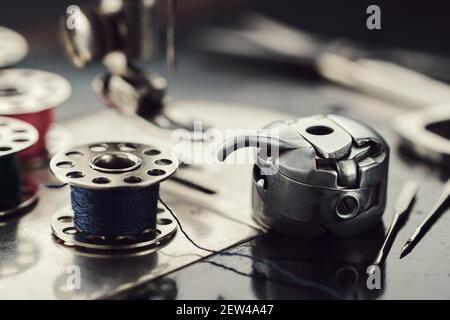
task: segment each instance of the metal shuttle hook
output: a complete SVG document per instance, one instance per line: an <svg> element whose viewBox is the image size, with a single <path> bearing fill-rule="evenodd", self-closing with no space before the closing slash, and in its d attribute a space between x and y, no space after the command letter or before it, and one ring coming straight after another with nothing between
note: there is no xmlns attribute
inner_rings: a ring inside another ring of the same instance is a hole
<svg viewBox="0 0 450 320"><path fill-rule="evenodd" d="M223 162L230 154L240 149L250 147L254 147L267 150L276 150L280 151L302 147L302 144L287 141L277 138L264 135L255 134L253 135L243 135L239 136L231 137L222 142L218 148L217 156L219 161Z"/></svg>

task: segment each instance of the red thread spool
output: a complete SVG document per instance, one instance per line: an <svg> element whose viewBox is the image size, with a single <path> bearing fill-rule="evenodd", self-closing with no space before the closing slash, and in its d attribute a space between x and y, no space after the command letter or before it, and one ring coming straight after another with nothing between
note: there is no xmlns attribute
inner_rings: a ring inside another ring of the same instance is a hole
<svg viewBox="0 0 450 320"><path fill-rule="evenodd" d="M35 145L30 148L19 153L18 156L20 159L25 160L32 158L46 156L47 152L46 144L46 140L47 134L50 128L54 121L54 113L53 109L48 109L40 112L34 113L16 115L11 117L24 121L34 126L37 130L39 134L39 138Z"/></svg>
<svg viewBox="0 0 450 320"><path fill-rule="evenodd" d="M34 126L39 133L39 140L34 146L18 154L19 158L28 162L35 159L41 159L46 157L48 152L47 147L47 135L54 121L54 113L53 109L66 101L69 97L71 93L71 87L67 80L60 76L55 74L43 71L27 69L8 69L4 70L0 70L0 115L11 117L24 121Z"/></svg>

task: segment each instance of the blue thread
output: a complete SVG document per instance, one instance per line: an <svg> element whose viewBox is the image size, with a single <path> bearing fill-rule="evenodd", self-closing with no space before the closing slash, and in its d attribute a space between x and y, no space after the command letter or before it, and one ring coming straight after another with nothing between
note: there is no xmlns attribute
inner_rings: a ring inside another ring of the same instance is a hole
<svg viewBox="0 0 450 320"><path fill-rule="evenodd" d="M107 238L114 238L118 236L133 235L140 233L146 229L156 227L156 222L157 206L159 194L159 184L148 187L132 189L128 188L124 188L105 190L94 190L71 186L71 196L72 208L74 212L74 221L76 228L86 233L94 235L101 235Z"/></svg>
<svg viewBox="0 0 450 320"><path fill-rule="evenodd" d="M182 226L180 221L167 204L159 197L159 200L177 222L180 229L183 234L189 242L199 249L215 254L226 256L236 256L249 259L256 263L260 263L268 265L281 274L285 276L291 280L295 284L302 287L311 287L326 293L338 299L345 299L345 296L338 291L332 288L322 284L318 283L299 277L270 260L263 258L251 255L233 252L218 251L206 248L199 245L189 236Z"/></svg>

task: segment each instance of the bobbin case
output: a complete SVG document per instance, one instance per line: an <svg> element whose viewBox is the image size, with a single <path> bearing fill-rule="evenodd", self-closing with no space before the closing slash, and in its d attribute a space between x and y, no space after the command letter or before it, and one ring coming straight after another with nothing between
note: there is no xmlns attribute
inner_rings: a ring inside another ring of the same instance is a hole
<svg viewBox="0 0 450 320"><path fill-rule="evenodd" d="M273 229L291 235L310 238L329 233L344 237L360 234L373 227L380 222L385 207L389 153L389 147L380 135L366 125L342 116L334 115L318 115L285 122L279 121L271 124L265 129L278 134L277 140L281 141L278 156L267 156L267 152L262 149L258 152L256 164L253 169L252 188L252 203L254 219L267 229Z"/></svg>

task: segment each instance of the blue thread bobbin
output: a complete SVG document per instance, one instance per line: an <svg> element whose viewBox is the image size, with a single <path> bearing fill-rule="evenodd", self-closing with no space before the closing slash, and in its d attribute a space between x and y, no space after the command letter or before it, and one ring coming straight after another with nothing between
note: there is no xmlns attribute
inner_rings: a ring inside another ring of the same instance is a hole
<svg viewBox="0 0 450 320"><path fill-rule="evenodd" d="M127 142L104 142L73 147L59 153L52 158L50 165L52 171L58 179L70 185L72 207L61 209L52 219L52 229L55 236L65 245L83 250L102 250L107 251L130 250L153 247L172 237L178 227L164 207L158 205L159 184L174 174L178 166L178 160L168 152L154 146Z"/></svg>
<svg viewBox="0 0 450 320"><path fill-rule="evenodd" d="M35 184L26 182L22 175L18 162L16 158L16 154L33 146L36 142L38 138L38 132L34 127L22 121L6 117L0 117L0 212L0 221L2 222L15 216L20 215L31 210L38 200L37 193L37 187Z"/></svg>

